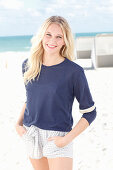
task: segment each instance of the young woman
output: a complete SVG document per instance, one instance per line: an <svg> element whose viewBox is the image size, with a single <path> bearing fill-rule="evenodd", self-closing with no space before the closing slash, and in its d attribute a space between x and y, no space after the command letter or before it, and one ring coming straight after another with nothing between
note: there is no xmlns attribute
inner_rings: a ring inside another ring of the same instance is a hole
<svg viewBox="0 0 113 170"><path fill-rule="evenodd" d="M73 140L89 126L94 120L96 116L96 108L90 92L88 84L83 68L74 62L73 63L74 55L74 38L67 20L60 16L51 16L50 18L46 19L38 32L32 39L31 55L22 64L22 70L24 78L24 82L26 90L26 100L24 104L19 118L16 124L16 129L17 133L21 136L26 145L27 153L32 165L35 170L72 170L73 164ZM72 109L74 98L76 98L79 103L79 109L82 114L81 118L73 129L72 128L73 124Z"/></svg>

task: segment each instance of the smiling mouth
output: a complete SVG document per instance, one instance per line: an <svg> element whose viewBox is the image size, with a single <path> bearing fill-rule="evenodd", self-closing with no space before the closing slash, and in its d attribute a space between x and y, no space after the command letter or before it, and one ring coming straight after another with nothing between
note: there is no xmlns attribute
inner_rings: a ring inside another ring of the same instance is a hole
<svg viewBox="0 0 113 170"><path fill-rule="evenodd" d="M47 44L48 47L52 49L56 48L58 46L55 46Z"/></svg>

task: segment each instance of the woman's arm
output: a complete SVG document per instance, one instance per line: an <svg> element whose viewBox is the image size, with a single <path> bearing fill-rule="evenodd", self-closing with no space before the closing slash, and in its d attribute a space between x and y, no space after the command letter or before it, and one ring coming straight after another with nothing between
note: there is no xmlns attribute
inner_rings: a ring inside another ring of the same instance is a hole
<svg viewBox="0 0 113 170"><path fill-rule="evenodd" d="M26 103L25 102L20 113L20 115L17 121L16 125L18 125L22 126L23 124L24 112L26 107Z"/></svg>
<svg viewBox="0 0 113 170"><path fill-rule="evenodd" d="M26 107L26 103L25 102L20 113L20 115L15 126L17 132L21 137L26 131L27 130L23 127L23 123L24 113Z"/></svg>
<svg viewBox="0 0 113 170"><path fill-rule="evenodd" d="M73 90L74 94L74 98L75 96L79 104L79 110L82 114L82 117L81 118L73 129L64 137L65 141L65 143L69 143L76 137L81 133L93 122L96 117L96 108L94 104L94 102L92 98L87 80L83 69L79 72L79 75L77 79L75 76L76 75L75 73L73 79L74 83L73 81L74 86Z"/></svg>
<svg viewBox="0 0 113 170"><path fill-rule="evenodd" d="M72 140L85 130L89 125L88 121L84 118L81 118L75 126L68 134L64 136L64 139L65 143L69 143L73 141Z"/></svg>
<svg viewBox="0 0 113 170"><path fill-rule="evenodd" d="M65 137L66 144L67 143L69 143L76 137L81 133L93 122L96 117L97 112L96 114L96 107L92 112L84 113L81 118L76 125Z"/></svg>

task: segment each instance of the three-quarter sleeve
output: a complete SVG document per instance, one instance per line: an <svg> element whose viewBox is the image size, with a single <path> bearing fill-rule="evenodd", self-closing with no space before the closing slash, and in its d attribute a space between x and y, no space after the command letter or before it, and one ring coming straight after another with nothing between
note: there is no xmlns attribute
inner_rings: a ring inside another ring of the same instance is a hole
<svg viewBox="0 0 113 170"><path fill-rule="evenodd" d="M24 72L26 71L25 67L26 65L27 59L23 61L22 64L22 75L24 78ZM27 103L27 99L26 98L25 103Z"/></svg>
<svg viewBox="0 0 113 170"><path fill-rule="evenodd" d="M82 117L86 119L89 123L89 125L91 124L96 117L96 109L94 101L93 101L91 93L89 87L88 82L87 80L83 69L82 68L79 72L78 76L76 76L76 81L74 77L74 98L75 96L77 100L79 103L79 110L81 114L82 112Z"/></svg>

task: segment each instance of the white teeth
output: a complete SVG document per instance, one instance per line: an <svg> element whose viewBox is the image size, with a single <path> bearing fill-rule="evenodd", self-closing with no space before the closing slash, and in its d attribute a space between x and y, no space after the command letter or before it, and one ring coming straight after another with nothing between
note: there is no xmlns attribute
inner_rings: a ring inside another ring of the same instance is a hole
<svg viewBox="0 0 113 170"><path fill-rule="evenodd" d="M50 47L54 47L56 46L52 46L48 45Z"/></svg>

